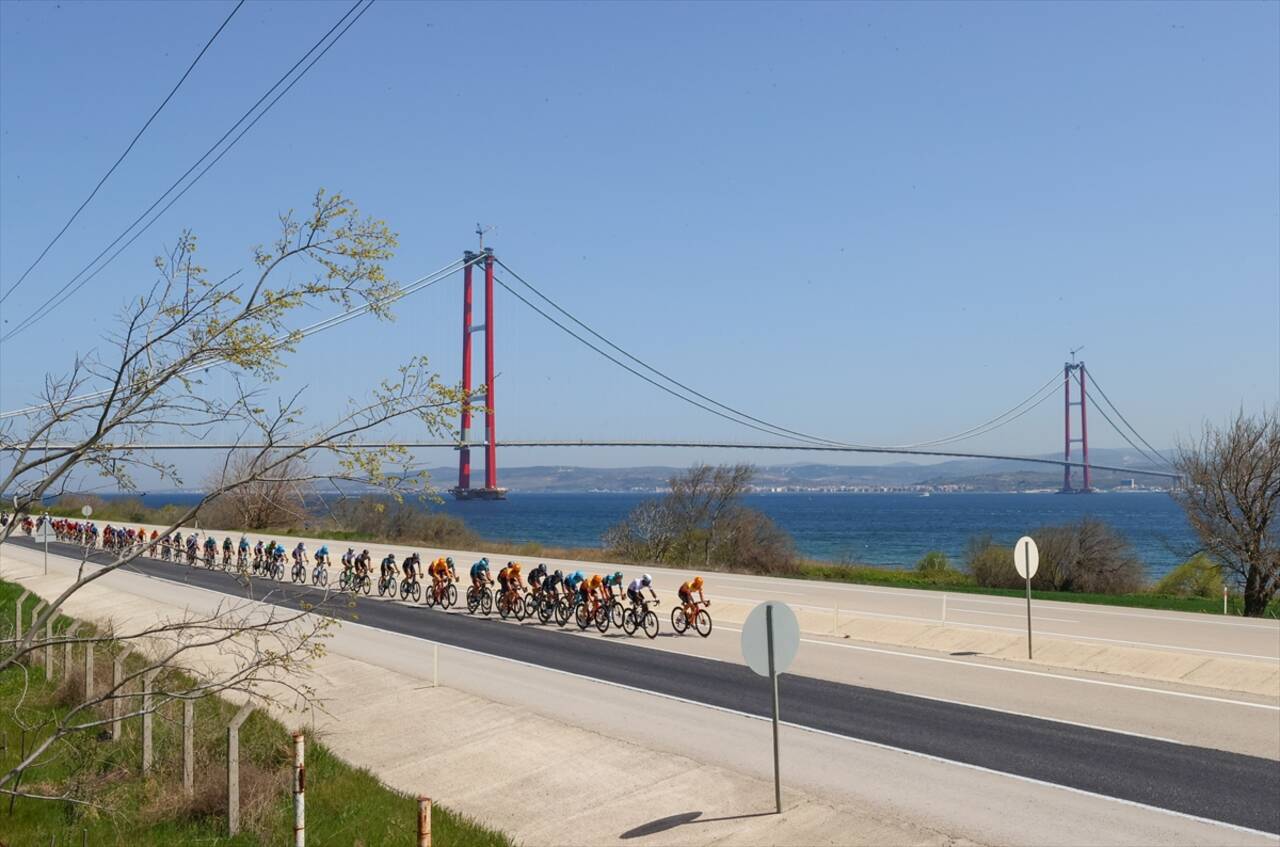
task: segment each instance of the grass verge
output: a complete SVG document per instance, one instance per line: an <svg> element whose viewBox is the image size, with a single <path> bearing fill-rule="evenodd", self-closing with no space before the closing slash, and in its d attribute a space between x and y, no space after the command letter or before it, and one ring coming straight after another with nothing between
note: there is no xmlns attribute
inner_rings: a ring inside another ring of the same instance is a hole
<svg viewBox="0 0 1280 847"><path fill-rule="evenodd" d="M83 802L0 798L0 844L119 845L259 845L291 843L293 818L290 779L293 740L284 725L255 710L241 729L242 832L233 838L226 835L225 728L236 707L223 699L209 697L196 702L195 787L192 798L184 795L181 779L181 706L174 702L156 713L153 727L155 766L146 778L140 774L140 717L127 721L120 741L103 740L94 732L79 733L52 747L39 764L24 771L20 786L37 793L61 796L65 791ZM408 845L415 842L417 799L386 787L369 771L349 766L318 740L307 739L307 837L310 845ZM82 672L62 673L62 650L55 650L56 679L46 682L43 666L37 660L0 671L0 775L17 765L23 752L50 732L51 723L66 714L83 688ZM508 838L438 805L432 805L433 843L461 847L509 847ZM0 580L0 630L11 633L20 586ZM105 655L95 662L95 677L110 669ZM38 600L28 596L23 608L26 622ZM70 621L62 617L54 630L64 629Z"/></svg>

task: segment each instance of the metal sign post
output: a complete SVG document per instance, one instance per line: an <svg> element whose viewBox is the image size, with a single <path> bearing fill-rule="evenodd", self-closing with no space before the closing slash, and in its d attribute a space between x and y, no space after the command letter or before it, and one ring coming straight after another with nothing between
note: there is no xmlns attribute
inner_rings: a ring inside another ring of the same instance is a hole
<svg viewBox="0 0 1280 847"><path fill-rule="evenodd" d="M1031 600L1031 580L1038 569L1038 549L1034 540L1028 536L1022 536L1014 546L1014 564L1019 574L1025 578L1026 584L1027 618L1028 650L1028 659L1033 658L1032 641Z"/></svg>
<svg viewBox="0 0 1280 847"><path fill-rule="evenodd" d="M742 651L747 664L755 673L769 678L771 691L773 756L775 785L775 805L777 814L782 812L779 741L779 708L778 675L786 670L794 659L799 645L799 625L792 610L784 604L773 601L769 601L756 607L748 617L742 629Z"/></svg>

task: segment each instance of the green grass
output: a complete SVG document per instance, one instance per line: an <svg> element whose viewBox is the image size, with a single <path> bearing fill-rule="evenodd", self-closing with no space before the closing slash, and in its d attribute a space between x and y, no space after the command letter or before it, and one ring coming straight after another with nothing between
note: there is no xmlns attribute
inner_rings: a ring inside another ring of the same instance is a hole
<svg viewBox="0 0 1280 847"><path fill-rule="evenodd" d="M237 707L219 698L205 698L196 704L196 777L194 801L186 801L181 788L180 705L171 704L157 713L154 722L155 769L145 780L140 773L140 718L127 721L120 741L100 741L93 732L71 736L40 764L25 771L21 785L55 795L70 787L79 798L93 801L100 809L65 802L18 798L10 811L8 799L0 799L0 844L79 845L85 838L90 845L248 845L289 843L292 832L292 800L289 788L293 741L283 724L254 711L241 729L242 832L233 839L225 834L225 726ZM307 810L309 845L407 845L415 842L417 800L388 788L369 772L346 764L319 740L307 740ZM0 671L0 774L19 762L20 750L47 736L50 721L66 713L73 698L59 680L47 683L39 663ZM508 838L438 805L432 805L433 843L462 847L511 844ZM11 632L18 586L0 580L0 631ZM105 652L96 663L96 671L110 673ZM24 623L37 601L28 596L24 611ZM61 650L57 650L54 662L61 676Z"/></svg>

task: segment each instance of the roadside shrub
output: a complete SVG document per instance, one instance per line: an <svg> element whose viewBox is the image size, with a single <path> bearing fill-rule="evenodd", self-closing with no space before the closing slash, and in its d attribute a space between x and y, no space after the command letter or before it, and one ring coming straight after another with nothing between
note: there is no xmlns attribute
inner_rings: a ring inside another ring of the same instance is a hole
<svg viewBox="0 0 1280 847"><path fill-rule="evenodd" d="M376 538L391 542L417 543L437 547L474 548L480 540L461 519L453 516L430 512L407 503L400 503L373 497L366 497L343 502L333 509L333 519L337 528L363 536Z"/></svg>
<svg viewBox="0 0 1280 847"><path fill-rule="evenodd" d="M1022 581L1017 575L1014 567L1012 549L997 545L990 535L971 536L967 545L966 554L966 568L977 585L985 587L1016 587Z"/></svg>
<svg viewBox="0 0 1280 847"><path fill-rule="evenodd" d="M1163 577L1152 589L1153 593L1187 597L1197 597L1213 599L1221 596L1223 588L1222 568L1205 554L1198 554Z"/></svg>
<svg viewBox="0 0 1280 847"><path fill-rule="evenodd" d="M1143 567L1125 539L1100 520L1086 518L1075 523L1037 528L1031 534L1039 550L1039 566L1031 587L1042 590L1113 594L1136 593L1144 587ZM989 535L971 539L967 558L969 569L978 585L989 587L1017 588L1025 584L1014 568L1012 549L995 545Z"/></svg>
<svg viewBox="0 0 1280 847"><path fill-rule="evenodd" d="M942 573L951 570L949 560L945 553L938 551L929 551L916 563L916 570L923 574L933 574Z"/></svg>

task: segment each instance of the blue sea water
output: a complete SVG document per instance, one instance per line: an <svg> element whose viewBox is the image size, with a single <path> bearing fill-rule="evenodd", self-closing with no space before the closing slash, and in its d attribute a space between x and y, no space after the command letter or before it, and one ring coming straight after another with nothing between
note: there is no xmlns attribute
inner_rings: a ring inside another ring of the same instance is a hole
<svg viewBox="0 0 1280 847"><path fill-rule="evenodd" d="M1079 496L985 493L920 496L905 494L750 494L745 503L764 512L791 534L803 556L835 562L848 561L909 568L927 551L939 549L958 562L971 535L990 534L998 543L1010 544L1037 526L1064 523L1090 515L1106 522L1128 539L1154 579L1180 563L1195 547L1195 538L1179 507L1167 495L1155 493L1113 493ZM505 502L449 501L432 508L461 518L482 537L516 541L534 541L553 546L578 547L599 546L603 531L626 515L645 496L632 494L512 493ZM141 498L150 506L181 500L182 495L152 493Z"/></svg>

